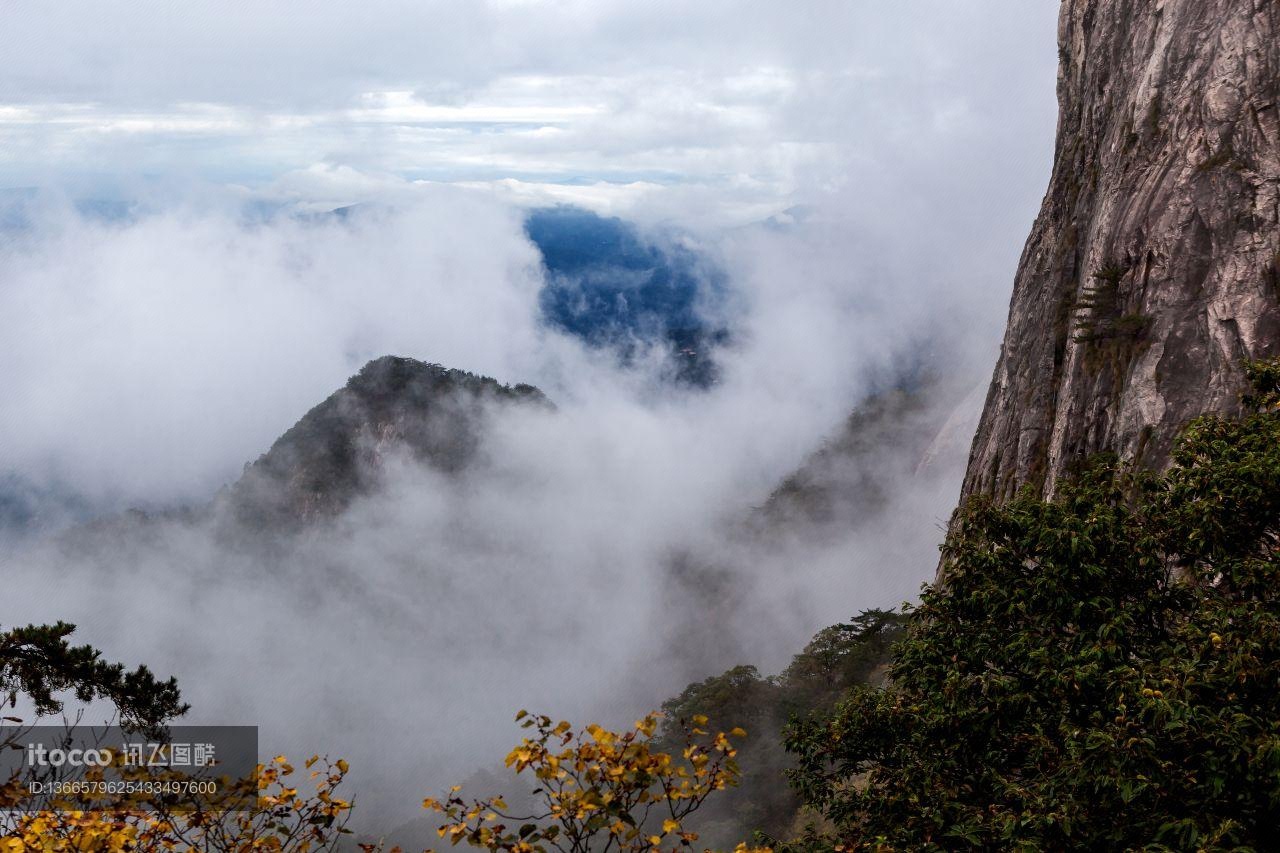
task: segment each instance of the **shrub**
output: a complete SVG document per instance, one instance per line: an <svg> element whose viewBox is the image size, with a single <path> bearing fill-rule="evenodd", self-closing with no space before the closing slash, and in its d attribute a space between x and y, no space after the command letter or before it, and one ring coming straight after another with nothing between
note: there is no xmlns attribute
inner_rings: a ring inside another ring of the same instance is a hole
<svg viewBox="0 0 1280 853"><path fill-rule="evenodd" d="M1156 476L1103 460L1047 502L1026 493L1005 505L974 498L958 512L944 549L944 582L926 589L896 652L889 689L856 688L832 716L794 723L786 739L799 764L792 777L805 800L830 818L835 832L799 840L796 846L841 844L846 849L1191 849L1276 848L1280 843L1280 409L1280 364L1250 365L1254 389L1243 418L1203 417L1188 425L1176 447L1170 471Z"/></svg>

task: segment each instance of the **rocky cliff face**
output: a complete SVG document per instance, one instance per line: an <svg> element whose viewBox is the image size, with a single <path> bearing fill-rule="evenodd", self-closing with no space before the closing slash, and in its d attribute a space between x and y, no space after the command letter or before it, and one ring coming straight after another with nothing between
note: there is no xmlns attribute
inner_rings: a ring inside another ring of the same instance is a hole
<svg viewBox="0 0 1280 853"><path fill-rule="evenodd" d="M1202 412L1233 410L1242 386L1241 360L1280 353L1280 2L1276 0L1064 0L1060 11L1057 150L1050 185L1020 261L1003 345L971 454L963 491L1007 497L1025 482L1051 495L1056 482L1079 459L1105 450L1156 468L1166 463L1172 439L1184 421Z"/></svg>

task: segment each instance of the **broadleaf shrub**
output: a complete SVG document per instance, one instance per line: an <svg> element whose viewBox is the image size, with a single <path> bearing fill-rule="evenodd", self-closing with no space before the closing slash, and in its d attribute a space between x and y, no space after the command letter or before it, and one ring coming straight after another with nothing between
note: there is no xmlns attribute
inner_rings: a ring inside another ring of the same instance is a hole
<svg viewBox="0 0 1280 853"><path fill-rule="evenodd" d="M1280 849L1280 394L1280 363L1251 364L1252 391L1242 417L1205 416L1187 425L1164 475L1135 470L1112 460L1099 460L1046 501L1026 493L1005 504L974 498L958 511L944 547L944 581L926 589L896 650L887 689L855 688L832 714L798 721L787 732L787 747L798 759L792 778L803 799L828 819L828 828L793 842L794 848L839 846L844 849Z"/></svg>

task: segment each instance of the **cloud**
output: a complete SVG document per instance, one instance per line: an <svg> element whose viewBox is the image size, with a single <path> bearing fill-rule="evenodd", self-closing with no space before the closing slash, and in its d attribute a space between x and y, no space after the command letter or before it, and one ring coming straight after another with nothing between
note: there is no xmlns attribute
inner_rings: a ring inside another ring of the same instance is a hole
<svg viewBox="0 0 1280 853"><path fill-rule="evenodd" d="M517 213L474 193L440 187L418 187L416 203L362 211L357 217L302 220L283 215L263 223L246 218L234 198L147 214L122 222L101 222L59 205L37 209L32 227L0 248L4 285L0 290L0 392L9 402L0 423L8 466L74 481L94 496L164 502L207 495L369 358L392 352L515 379L543 338L534 301L541 282L537 253L524 237Z"/></svg>
<svg viewBox="0 0 1280 853"><path fill-rule="evenodd" d="M774 669L814 631L864 606L895 604L931 574L940 523L958 490L958 468L904 483L882 525L767 551L738 538L734 524L825 439L867 392L919 364L941 364L976 386L987 379L1017 255L1048 172L1053 116L1053 5L1022 2L792 5L581 2L187 5L71 3L10 10L0 42L7 64L0 86L0 182L53 189L18 195L19 217L0 242L0 470L108 508L202 502L369 358L392 352L544 388L558 410L497 418L485 444L491 465L458 482L406 463L392 465L389 487L283 557L269 562L223 547L203 528L162 523L151 539L72 558L51 545L0 543L8 579L0 624L68 618L111 658L141 661L179 676L203 721L261 723L267 749L345 752L387 811L501 753L516 707L626 721L712 667L747 662ZM678 226L729 272L735 339L716 389L696 394L658 382L658 358L625 370L539 323L540 260L521 229L525 207L568 200L648 225ZM671 598L671 554L712 554L735 573L730 606ZM693 623L710 623L724 644L673 659L670 639ZM113 201L112 215L85 214L68 197ZM323 212L360 202L345 218Z"/></svg>
<svg viewBox="0 0 1280 853"><path fill-rule="evenodd" d="M485 193L343 173L327 177L385 197L344 217L245 216L245 198L218 194L105 222L56 204L35 211L30 228L1 249L5 328L0 349L6 462L31 479L52 476L108 503L202 501L368 356L390 351L544 387L557 409L495 413L482 466L460 480L393 458L386 489L360 502L333 525L270 557L228 546L205 526L168 521L78 554L42 541L3 545L9 579L0 624L67 618L113 659L137 660L181 679L198 721L258 723L265 749L297 753L326 750L352 758L368 821L409 816L414 798L502 755L516 707L622 723L715 668L749 661L774 669L816 629L860 607L895 604L928 575L939 522L957 488L954 477L903 486L896 514L874 534L851 531L823 544L765 552L737 538L734 525L816 447L916 339L920 324L962 298L941 299L946 289L904 279L904 289L883 286L892 251L850 243L841 220L819 210L803 229L752 228L702 237L704 249L725 260L736 296L737 344L723 355L723 382L700 394L661 383L657 360L625 369L540 326L536 316L539 273L518 212ZM669 583L673 553L714 554L734 575L729 608L686 597ZM716 634L715 647L682 649L672 641L694 630Z"/></svg>
<svg viewBox="0 0 1280 853"><path fill-rule="evenodd" d="M98 187L122 172L187 175L261 185L288 171L321 163L433 180L686 184L748 209L766 200L779 210L799 195L849 176L850 159L900 150L944 160L975 131L997 146L1003 134L1022 141L1051 114L1053 10L1049 5L994 1L961 6L939 1L908 4L818 3L799 15L787 7L716 2L698 4L374 2L355 12L349 4L185 4L182 13L148 1L113 7L75 2L52 8L11 10L0 38L7 69L0 81L0 141L7 153L0 180L16 186L67 177Z"/></svg>

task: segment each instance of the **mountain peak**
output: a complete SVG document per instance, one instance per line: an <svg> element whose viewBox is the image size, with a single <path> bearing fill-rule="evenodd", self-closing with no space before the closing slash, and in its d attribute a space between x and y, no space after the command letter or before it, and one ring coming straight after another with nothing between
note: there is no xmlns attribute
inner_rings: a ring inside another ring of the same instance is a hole
<svg viewBox="0 0 1280 853"><path fill-rule="evenodd" d="M426 402L443 391L463 390L481 394L491 394L500 399L519 399L523 398L544 403L548 402L540 390L528 384L505 385L492 378L405 357L389 355L370 360L348 380L345 389L369 405L375 407L395 406L404 407Z"/></svg>
<svg viewBox="0 0 1280 853"><path fill-rule="evenodd" d="M460 471L476 458L492 406L528 404L550 407L550 402L537 388L524 384L509 386L490 378L405 357L385 356L370 361L341 388L308 412L259 458L247 466L242 477L219 497L218 506L240 524L254 529L292 530L310 521L336 516L356 498L377 489L387 455L400 453L449 475Z"/></svg>

